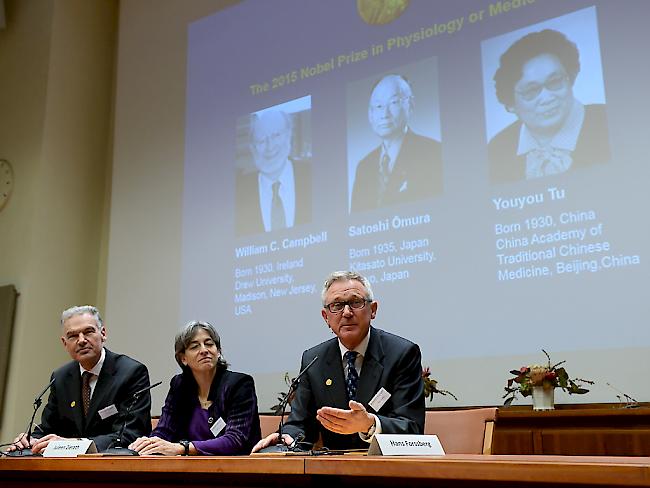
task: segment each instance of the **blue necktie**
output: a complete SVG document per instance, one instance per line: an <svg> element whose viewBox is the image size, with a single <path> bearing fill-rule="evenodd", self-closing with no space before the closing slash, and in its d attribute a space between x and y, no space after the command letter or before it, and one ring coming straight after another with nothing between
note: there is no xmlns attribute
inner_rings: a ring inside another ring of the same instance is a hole
<svg viewBox="0 0 650 488"><path fill-rule="evenodd" d="M347 364L346 392L349 400L355 400L356 398L357 387L359 378L357 371L355 367L355 361L358 353L354 351L349 351L345 353L344 358L346 360Z"/></svg>

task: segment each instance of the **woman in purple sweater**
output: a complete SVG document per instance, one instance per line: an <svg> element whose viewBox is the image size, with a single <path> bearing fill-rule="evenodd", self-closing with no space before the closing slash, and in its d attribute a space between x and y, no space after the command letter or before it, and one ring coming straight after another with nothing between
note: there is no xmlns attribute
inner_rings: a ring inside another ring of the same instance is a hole
<svg viewBox="0 0 650 488"><path fill-rule="evenodd" d="M252 377L246 374L228 371L228 364L221 354L220 338L213 326L207 322L191 321L175 337L175 357L183 372L173 377L159 423L149 437L140 437L128 447L144 455L153 454L174 455L247 455L261 437L256 394Z"/></svg>

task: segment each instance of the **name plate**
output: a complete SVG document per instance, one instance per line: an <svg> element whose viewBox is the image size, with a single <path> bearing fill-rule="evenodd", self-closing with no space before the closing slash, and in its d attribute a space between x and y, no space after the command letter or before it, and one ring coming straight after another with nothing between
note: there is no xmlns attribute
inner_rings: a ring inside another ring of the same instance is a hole
<svg viewBox="0 0 650 488"><path fill-rule="evenodd" d="M401 455L416 456L425 455L429 456L434 455L444 455L445 453L439 440L436 435L386 434L376 434L371 442L367 455Z"/></svg>
<svg viewBox="0 0 650 488"><path fill-rule="evenodd" d="M85 438L80 439L67 439L51 441L47 446L43 452L43 457L75 457L82 454L92 454L97 452L95 444L93 440Z"/></svg>

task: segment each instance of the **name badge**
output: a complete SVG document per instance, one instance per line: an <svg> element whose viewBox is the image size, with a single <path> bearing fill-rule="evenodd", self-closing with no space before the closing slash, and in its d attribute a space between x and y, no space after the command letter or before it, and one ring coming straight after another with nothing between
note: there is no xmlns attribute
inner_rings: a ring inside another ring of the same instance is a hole
<svg viewBox="0 0 650 488"><path fill-rule="evenodd" d="M412 456L425 455L429 456L434 455L444 455L445 453L439 440L436 435L386 434L376 434L373 438L368 451L368 455L405 455Z"/></svg>
<svg viewBox="0 0 650 488"><path fill-rule="evenodd" d="M391 396L389 392L382 387L374 396L370 401L369 404L374 410L377 413L381 408Z"/></svg>
<svg viewBox="0 0 650 488"><path fill-rule="evenodd" d="M95 444L93 440L85 438L80 439L72 439L56 440L49 442L44 451L43 452L43 457L75 457L82 454L92 454L97 452Z"/></svg>
<svg viewBox="0 0 650 488"><path fill-rule="evenodd" d="M104 420L118 413L117 407L113 404L100 410L98 412L102 420Z"/></svg>
<svg viewBox="0 0 650 488"><path fill-rule="evenodd" d="M214 437L217 437L220 432L225 428L226 424L224 420L220 417L219 417L215 423L210 427L210 429Z"/></svg>

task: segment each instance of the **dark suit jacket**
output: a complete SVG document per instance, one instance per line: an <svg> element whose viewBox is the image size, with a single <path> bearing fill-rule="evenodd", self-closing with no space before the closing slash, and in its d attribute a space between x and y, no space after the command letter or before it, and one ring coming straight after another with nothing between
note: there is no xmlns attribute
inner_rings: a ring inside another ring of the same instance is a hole
<svg viewBox="0 0 650 488"><path fill-rule="evenodd" d="M397 433L424 434L425 404L420 349L415 343L371 326L368 348L363 362L357 390L357 400L364 405L369 412L377 415L381 422L383 433ZM299 384L284 431L295 438L300 433L305 434L305 442L314 443L321 433L324 446L333 449L367 448L368 444L356 434L347 435L337 434L323 428L316 419L316 410L324 405L344 409L349 409L345 388L345 379L340 351L337 338L333 338L304 352L302 357L301 370L317 355L317 361L305 374ZM392 395L377 413L370 407L368 403L382 386Z"/></svg>
<svg viewBox="0 0 650 488"><path fill-rule="evenodd" d="M610 153L605 106L601 104L585 105L585 115L583 125L579 135L575 150L572 154L573 162L569 171L585 167L594 164L604 163L610 161ZM517 150L519 143L519 137L522 123L517 121L506 128L495 136L488 145L488 152L490 164L490 178L493 183L509 182L522 180L526 178L526 155L517 156Z"/></svg>
<svg viewBox="0 0 650 488"><path fill-rule="evenodd" d="M215 376L208 397L213 402L208 410L210 419L215 423L220 417L226 422L226 426L216 438L202 439L189 439L188 432L192 412L199 405L197 384L189 371L173 376L159 423L151 434L172 442L176 442L183 439L191 441L201 454L228 455L239 455L248 454L261 437L257 400L253 378L246 374L221 369Z"/></svg>
<svg viewBox="0 0 650 488"><path fill-rule="evenodd" d="M236 235L239 236L265 232L259 199L258 172L244 173L239 172L236 178L236 212L235 219ZM295 226L311 222L312 216L312 203L311 199L312 177L310 161L292 162L294 171L295 193Z"/></svg>
<svg viewBox="0 0 650 488"><path fill-rule="evenodd" d="M75 361L71 361L54 372L51 376L54 380L47 403L43 411L41 422L34 434L35 439L51 433L64 437L84 437L93 439L99 451L107 449L115 440L123 422L123 416L132 400L134 393L150 385L147 367L125 355L113 353L106 348L106 356L92 396L88 416L84 419L81 395L81 378L79 364ZM121 445L126 446L140 436L147 435L151 430L151 420L150 416L151 402L150 394L147 392L139 396L129 415ZM102 420L98 411L115 404L118 413Z"/></svg>
<svg viewBox="0 0 650 488"><path fill-rule="evenodd" d="M409 129L405 136L394 166L389 179L384 197L380 200L379 193L381 146L369 153L357 166L351 201L351 211L355 212L368 210L390 205L419 200L437 195L442 192L442 165L441 144L437 141L414 133Z"/></svg>

